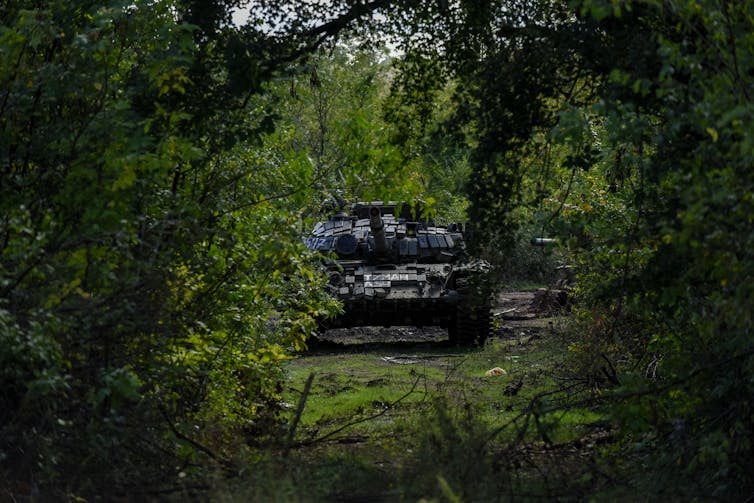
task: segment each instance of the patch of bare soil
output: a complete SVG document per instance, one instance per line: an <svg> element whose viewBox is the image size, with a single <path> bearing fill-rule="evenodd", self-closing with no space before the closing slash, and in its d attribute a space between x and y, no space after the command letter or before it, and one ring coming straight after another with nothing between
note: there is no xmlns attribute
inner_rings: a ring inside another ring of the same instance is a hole
<svg viewBox="0 0 754 503"><path fill-rule="evenodd" d="M336 344L381 343L429 342L437 342L447 339L447 331L439 327L415 327L409 326L387 327L378 327L369 326L365 327L342 328L329 330L319 337L324 340Z"/></svg>

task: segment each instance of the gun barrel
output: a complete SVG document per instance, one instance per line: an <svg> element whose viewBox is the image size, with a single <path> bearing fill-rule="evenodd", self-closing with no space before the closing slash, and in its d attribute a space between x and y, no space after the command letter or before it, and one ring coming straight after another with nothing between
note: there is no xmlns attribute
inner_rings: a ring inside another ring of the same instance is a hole
<svg viewBox="0 0 754 503"><path fill-rule="evenodd" d="M556 239L552 238L539 237L535 237L531 239L531 245L536 246L545 246L549 245L554 244L556 243Z"/></svg>
<svg viewBox="0 0 754 503"><path fill-rule="evenodd" d="M379 208L375 206L371 206L369 212L370 227L374 242L375 250L378 255L386 255L389 251L384 229L384 225Z"/></svg>

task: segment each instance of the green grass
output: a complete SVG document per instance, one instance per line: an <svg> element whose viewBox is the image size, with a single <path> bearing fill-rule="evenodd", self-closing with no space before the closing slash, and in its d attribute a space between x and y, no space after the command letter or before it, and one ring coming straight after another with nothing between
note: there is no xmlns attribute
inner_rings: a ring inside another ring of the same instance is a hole
<svg viewBox="0 0 754 503"><path fill-rule="evenodd" d="M564 385L559 376L566 374L567 354L558 323L552 329L546 319L537 326L526 326L509 339L491 339L483 349L459 349L441 345L391 346L372 345L333 350L330 354L308 353L286 363L286 385L283 399L288 405L289 424L293 424L300 403L304 405L288 455L276 460L269 460L249 470L247 490L235 496L268 501L448 501L449 494L461 501L498 501L511 490L542 498L542 476L568 484L585 473L582 459L572 452L573 441L587 437L600 415L585 408L559 408L559 404L574 397L558 390ZM493 366L506 370L504 375L485 376ZM314 375L308 395L301 399L309 376ZM553 458L551 451L568 452L566 458ZM530 412L539 410L537 418Z"/></svg>
<svg viewBox="0 0 754 503"><path fill-rule="evenodd" d="M553 376L566 357L557 340L541 338L534 341L525 339L491 340L484 349L462 350L444 347L433 349L422 348L418 354L392 351L387 347L383 350L322 355L305 355L287 364L288 382L284 398L291 407L291 416L302 398L302 391L309 376L314 373L314 378L299 425L299 436L310 439L327 433L348 423L357 423L338 434L344 436L389 432L402 417L420 413L440 397L453 406L461 408L473 403L477 420L493 429L510 421L528 407L532 399L559 385ZM583 411L569 411L552 420L553 428L571 429L572 425L593 418ZM498 366L506 371L505 375L485 376L486 371ZM359 422L357 421L380 414L379 420ZM558 438L567 438L569 433L561 433ZM520 389L512 391L518 384Z"/></svg>
<svg viewBox="0 0 754 503"><path fill-rule="evenodd" d="M385 412L389 408L391 418L411 410L418 404L426 403L428 398L446 378L447 369L450 365L449 359L440 358L436 361L424 360L418 364L406 365L384 361L380 354L345 354L334 356L321 356L303 357L288 364L289 385L284 396L287 403L298 406L304 386L310 374L315 375L300 423L302 428L330 425L339 426L343 423ZM372 431L374 425L364 424L349 431L357 434L366 428ZM383 427L389 427L389 422L383 422Z"/></svg>

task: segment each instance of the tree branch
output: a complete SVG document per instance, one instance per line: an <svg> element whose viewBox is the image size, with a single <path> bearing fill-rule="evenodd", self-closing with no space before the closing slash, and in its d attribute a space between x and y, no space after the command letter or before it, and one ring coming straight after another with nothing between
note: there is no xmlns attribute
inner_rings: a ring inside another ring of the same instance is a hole
<svg viewBox="0 0 754 503"><path fill-rule="evenodd" d="M292 425L291 426L286 444L285 457L287 457L295 437L295 433L303 413L311 388L316 373L311 372L307 380L301 397L299 400L297 408Z"/></svg>
<svg viewBox="0 0 754 503"><path fill-rule="evenodd" d="M231 466L230 462L217 456L212 450L180 432L170 419L164 407L161 404L158 408L162 414L170 430L178 439L187 443L196 449L204 453L212 459L227 468Z"/></svg>

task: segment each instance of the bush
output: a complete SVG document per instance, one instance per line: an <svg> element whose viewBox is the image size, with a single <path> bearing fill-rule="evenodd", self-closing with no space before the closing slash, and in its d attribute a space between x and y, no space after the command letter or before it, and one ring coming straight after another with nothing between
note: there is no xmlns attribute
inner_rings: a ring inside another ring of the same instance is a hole
<svg viewBox="0 0 754 503"><path fill-rule="evenodd" d="M431 410L416 426L416 440L413 453L401 470L402 491L409 497L456 501L496 501L505 493L505 483L507 479L495 464L488 445L490 431L488 427L478 420L472 405L466 405L462 410L453 410L445 399L436 399Z"/></svg>

